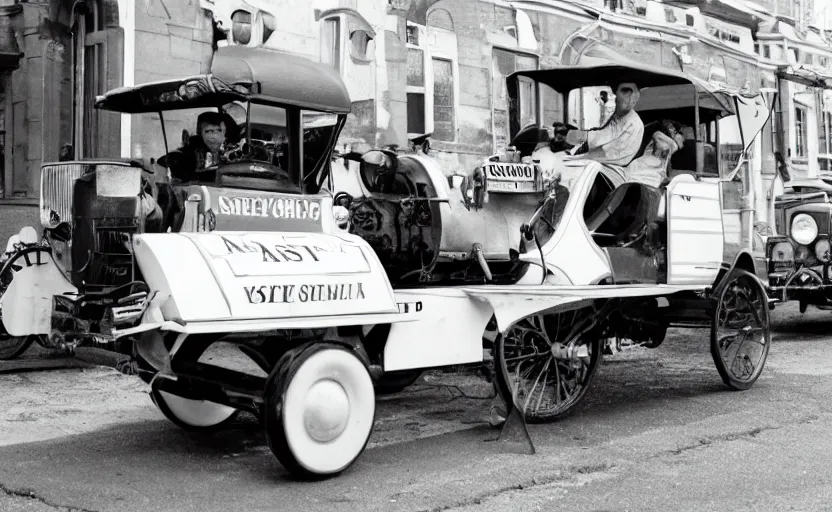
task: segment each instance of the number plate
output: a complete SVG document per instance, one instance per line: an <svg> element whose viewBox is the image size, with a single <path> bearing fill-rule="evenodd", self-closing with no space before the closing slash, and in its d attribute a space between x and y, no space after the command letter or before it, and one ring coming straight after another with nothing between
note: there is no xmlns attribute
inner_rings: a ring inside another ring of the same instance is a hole
<svg viewBox="0 0 832 512"><path fill-rule="evenodd" d="M520 193L539 192L539 187L538 172L535 166L529 164L494 162L489 162L483 165L483 169L487 182L488 192Z"/></svg>
<svg viewBox="0 0 832 512"><path fill-rule="evenodd" d="M537 190L534 182L520 182L498 181L488 181L488 192L536 192Z"/></svg>

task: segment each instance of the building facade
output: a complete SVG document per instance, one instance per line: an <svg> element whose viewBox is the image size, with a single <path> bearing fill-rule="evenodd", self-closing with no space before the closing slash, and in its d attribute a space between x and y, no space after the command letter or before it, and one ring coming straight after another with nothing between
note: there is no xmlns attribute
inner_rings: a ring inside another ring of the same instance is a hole
<svg viewBox="0 0 832 512"><path fill-rule="evenodd" d="M42 162L71 157L128 156L141 152L147 141L158 140L154 147L163 147L158 121L151 116L126 116L92 109L95 96L115 87L166 78L173 74L193 74L208 71L213 53L214 33L213 18L198 3L189 1L164 2L160 0L34 0L27 2L2 2L0 10L0 59L11 54L14 58L0 62L0 131L3 154L0 176L0 238L5 240L23 225L38 225L39 169Z"/></svg>
<svg viewBox="0 0 832 512"><path fill-rule="evenodd" d="M341 149L391 144L407 148L409 136L432 132L432 155L447 173L471 171L484 157L506 147L508 132L505 77L516 70L546 67L576 59L586 41L598 41L640 61L687 72L702 79L752 91L772 83L778 66L811 58L814 66L826 68L830 57L823 31L812 30L808 21L816 17L810 0L677 0L661 2L650 0L287 0L37 0L24 2L0 0L0 139L4 152L0 177L0 236L5 238L24 224L37 222L40 162L60 159L62 151L75 157L114 156L158 156L165 151L157 115L127 116L92 110L94 96L114 87L209 71L214 48L223 45L260 46L325 62L340 70L354 103L340 142ZM832 165L832 142L829 138L832 102L821 102L825 95L789 89L779 124L790 131L791 163L805 173ZM550 123L562 120L562 97L547 88L520 91L529 97L523 122ZM569 99L570 123L588 127L600 123L609 107L595 89ZM762 143L754 149L753 166L772 177L776 166L771 156L777 127L770 125ZM193 118L166 116L168 146L177 146L182 127L192 129ZM737 158L738 131L722 130L726 147L719 168L729 168Z"/></svg>

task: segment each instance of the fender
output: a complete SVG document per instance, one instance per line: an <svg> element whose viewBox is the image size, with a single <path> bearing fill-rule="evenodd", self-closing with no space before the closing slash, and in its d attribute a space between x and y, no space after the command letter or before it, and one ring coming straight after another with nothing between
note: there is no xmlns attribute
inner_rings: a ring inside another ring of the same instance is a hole
<svg viewBox="0 0 832 512"><path fill-rule="evenodd" d="M400 314L390 283L376 255L364 240L349 234L329 235L321 233L214 232L210 233L173 233L137 235L134 246L137 263L151 291L151 299L141 324L136 331L160 328L186 333L209 332L261 331L269 329L371 324L405 320L406 316Z"/></svg>
<svg viewBox="0 0 832 512"><path fill-rule="evenodd" d="M724 264L721 269L713 287L712 295L718 295L721 291L726 281L726 277L735 269L741 269L750 272L755 278L762 285L764 289L768 288L765 282L759 276L758 265L755 265L753 255L749 249L743 247L736 255L733 261L730 265Z"/></svg>
<svg viewBox="0 0 832 512"><path fill-rule="evenodd" d="M47 335L52 333L52 322L53 298L56 294L71 297L78 291L69 281L56 263L50 248L41 246L25 247L10 258L4 267L13 263L22 267L14 275L13 280L0 299L3 313L2 318L4 328L13 336L22 336L42 334Z"/></svg>

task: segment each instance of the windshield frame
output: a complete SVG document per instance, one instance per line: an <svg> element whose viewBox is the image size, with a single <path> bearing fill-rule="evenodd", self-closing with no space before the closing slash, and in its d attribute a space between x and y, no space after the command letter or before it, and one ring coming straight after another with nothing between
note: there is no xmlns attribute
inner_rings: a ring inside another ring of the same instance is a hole
<svg viewBox="0 0 832 512"><path fill-rule="evenodd" d="M249 97L242 99L235 99L234 102L245 107L246 115L243 139L249 141L252 130L251 105L259 105L272 108L280 108L285 111L287 146L287 168L282 170L288 173L294 190L279 191L284 193L307 194L319 194L327 178L331 184L330 162L339 136L347 120L347 114L299 107L278 102ZM272 187L258 188L257 181L269 179L259 176L252 168L250 176L244 169L246 165L251 168L265 164L259 160L248 159L232 162L227 162L207 167L206 170L215 172L213 181L195 182L202 185L211 184L222 187L256 190L270 190ZM333 130L324 145L325 149L317 157L311 169L305 169L305 160L306 155L304 135L306 130L330 128ZM335 124L318 127L313 126L308 128L304 126L304 114L317 114L336 117ZM171 154L168 144L164 114L163 110L159 114L166 155ZM219 105L215 104L202 107L207 111L225 112L224 107L231 103L226 101ZM233 176L241 178L238 183L226 183L231 176L223 171L233 170ZM169 172L170 168L166 162L164 166Z"/></svg>

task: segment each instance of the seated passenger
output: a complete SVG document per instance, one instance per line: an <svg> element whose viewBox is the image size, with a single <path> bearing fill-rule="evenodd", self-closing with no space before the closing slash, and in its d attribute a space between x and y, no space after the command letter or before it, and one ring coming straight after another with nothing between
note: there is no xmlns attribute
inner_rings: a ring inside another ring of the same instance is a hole
<svg viewBox="0 0 832 512"><path fill-rule="evenodd" d="M684 138L679 129L677 124L671 121L665 120L660 128L653 133L651 142L647 146L643 155L630 163L625 170L625 181L641 183L658 188L667 177L668 166L672 155L684 145Z"/></svg>
<svg viewBox="0 0 832 512"><path fill-rule="evenodd" d="M615 110L613 114L603 126L589 130L569 130L566 134L566 142L575 146L586 144L587 152L579 156L583 159L591 159L601 163L620 166L625 166L633 160L638 152L642 141L644 130L643 122L634 109L640 98L640 93L638 87L635 83L620 83L615 90Z"/></svg>

